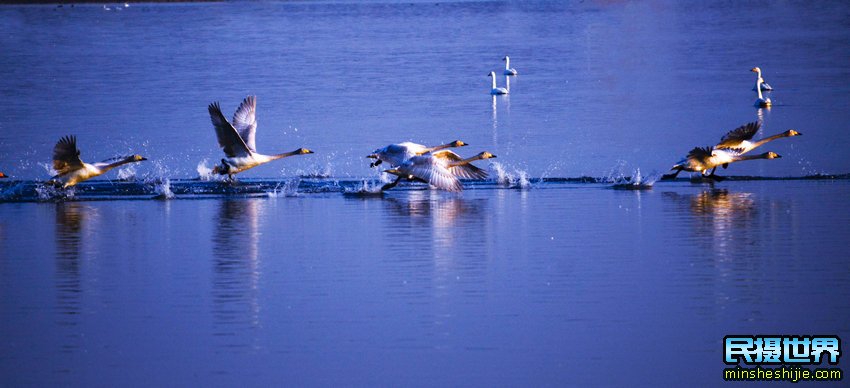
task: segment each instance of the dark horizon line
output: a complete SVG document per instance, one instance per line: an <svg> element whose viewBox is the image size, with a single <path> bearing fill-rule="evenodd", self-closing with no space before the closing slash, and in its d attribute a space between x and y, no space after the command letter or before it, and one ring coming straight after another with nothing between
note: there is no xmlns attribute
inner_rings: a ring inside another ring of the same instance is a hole
<svg viewBox="0 0 850 388"><path fill-rule="evenodd" d="M86 4L102 4L106 5L111 4L136 3L179 3L202 2L222 2L227 0L132 0L114 1L92 0L62 1L63 0L0 0L0 5L46 5L50 4L61 5Z"/></svg>

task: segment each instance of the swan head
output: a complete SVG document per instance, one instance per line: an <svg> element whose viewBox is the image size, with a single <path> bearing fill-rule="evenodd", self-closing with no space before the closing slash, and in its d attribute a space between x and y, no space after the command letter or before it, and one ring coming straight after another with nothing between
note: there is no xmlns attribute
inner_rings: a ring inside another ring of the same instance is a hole
<svg viewBox="0 0 850 388"><path fill-rule="evenodd" d="M802 134L793 129L790 129L784 133L786 137L787 136L789 137L796 136L801 136Z"/></svg>
<svg viewBox="0 0 850 388"><path fill-rule="evenodd" d="M497 156L493 154L486 151L479 153L476 157L483 160L484 159L496 158Z"/></svg>
<svg viewBox="0 0 850 388"><path fill-rule="evenodd" d="M781 155L777 154L776 153L771 151L772 152L767 152L761 155L762 158L767 159L772 159L781 158Z"/></svg>
<svg viewBox="0 0 850 388"><path fill-rule="evenodd" d="M507 56L505 56L501 59L504 61L505 61L509 60L509 57Z"/></svg>
<svg viewBox="0 0 850 388"><path fill-rule="evenodd" d="M755 67L750 70L752 72L760 73L761 71L762 70L758 67Z"/></svg>
<svg viewBox="0 0 850 388"><path fill-rule="evenodd" d="M127 159L133 162L137 162L149 160L141 155L135 154L131 156Z"/></svg>
<svg viewBox="0 0 850 388"><path fill-rule="evenodd" d="M296 154L302 154L300 155L306 154L310 154L314 153L314 151L304 148L300 148L294 152L296 152Z"/></svg>
<svg viewBox="0 0 850 388"><path fill-rule="evenodd" d="M459 140L456 140L448 144L452 146L453 147L459 147L468 146L469 144Z"/></svg>
<svg viewBox="0 0 850 388"><path fill-rule="evenodd" d="M496 72L492 71L488 74L488 76L493 77L495 77L495 73Z"/></svg>

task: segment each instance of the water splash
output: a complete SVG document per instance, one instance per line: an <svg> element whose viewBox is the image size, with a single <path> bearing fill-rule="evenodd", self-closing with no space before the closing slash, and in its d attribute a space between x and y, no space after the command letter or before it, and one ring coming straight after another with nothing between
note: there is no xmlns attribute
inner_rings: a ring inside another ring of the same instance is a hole
<svg viewBox="0 0 850 388"><path fill-rule="evenodd" d="M175 196L171 189L171 182L169 178L165 178L161 179L157 179L152 182L154 186L154 191L156 194L155 199L162 199L164 200L173 199Z"/></svg>
<svg viewBox="0 0 850 388"><path fill-rule="evenodd" d="M609 178L608 182L613 183L613 188L618 189L630 189L634 190L651 189L655 183L660 179L661 175L660 173L654 171L649 175L645 177L641 174L640 168L636 168L630 176L621 176L615 179Z"/></svg>
<svg viewBox="0 0 850 388"><path fill-rule="evenodd" d="M269 198L290 197L294 197L299 196L298 189L300 185L301 179L292 179L277 184L274 188L266 193Z"/></svg>
<svg viewBox="0 0 850 388"><path fill-rule="evenodd" d="M135 180L136 176L136 169L135 165L128 165L123 167L118 170L117 176L118 180L123 181L128 181Z"/></svg>
<svg viewBox="0 0 850 388"><path fill-rule="evenodd" d="M34 189L36 191L39 201L64 200L70 200L74 198L76 188L72 186L68 188L61 188L48 184L37 184Z"/></svg>
<svg viewBox="0 0 850 388"><path fill-rule="evenodd" d="M360 186L356 186L349 188L343 188L343 195L363 196L382 195L383 193L382 189L383 185L381 181L363 180Z"/></svg>
<svg viewBox="0 0 850 388"><path fill-rule="evenodd" d="M531 183L528 177L527 171L514 168L511 167L512 171L508 171L505 166L498 162L491 162L492 167L496 175L496 182L500 185L508 188L531 189Z"/></svg>
<svg viewBox="0 0 850 388"><path fill-rule="evenodd" d="M204 181L208 181L212 179L213 175L213 169L207 165L209 160L204 159L197 164L196 170L198 174L200 180Z"/></svg>
<svg viewBox="0 0 850 388"><path fill-rule="evenodd" d="M306 178L316 178L323 179L328 178L332 176L333 172L332 164L328 161L324 166L324 168L320 168L319 166L315 166L309 170L298 170L297 173L299 177Z"/></svg>

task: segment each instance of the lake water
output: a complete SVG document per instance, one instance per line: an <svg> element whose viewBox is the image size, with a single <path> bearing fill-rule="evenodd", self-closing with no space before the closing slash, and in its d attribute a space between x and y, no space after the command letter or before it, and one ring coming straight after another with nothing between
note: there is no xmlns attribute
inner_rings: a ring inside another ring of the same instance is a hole
<svg viewBox="0 0 850 388"><path fill-rule="evenodd" d="M0 170L13 178L0 186L0 385L148 386L225 385L463 385L467 386L722 385L722 339L727 334L833 334L850 339L850 272L846 243L850 237L850 130L850 6L840 2L686 3L574 2L413 2L250 2L156 4L0 7ZM494 152L489 182L467 182L461 195L406 184L381 196L351 195L364 185L375 185L380 176L364 156L379 146L407 140L436 145L458 138L472 144L460 153ZM764 137L793 127L805 135L764 145L782 159L737 163L719 174L751 177L715 183L661 182L646 190L613 190L610 181L639 171L645 176L661 173L693 147L715 144L726 131L760 118ZM236 185L195 179L220 158L206 105L219 100L227 117L247 94L258 95L258 149L271 154L306 146L317 153L283 160L242 173ZM70 195L43 191L53 144L63 135L76 134L85 162L138 152L150 160L77 186ZM521 74L511 79L509 96L490 97L488 72L501 69L504 54ZM762 67L774 108L753 108L754 65Z"/></svg>

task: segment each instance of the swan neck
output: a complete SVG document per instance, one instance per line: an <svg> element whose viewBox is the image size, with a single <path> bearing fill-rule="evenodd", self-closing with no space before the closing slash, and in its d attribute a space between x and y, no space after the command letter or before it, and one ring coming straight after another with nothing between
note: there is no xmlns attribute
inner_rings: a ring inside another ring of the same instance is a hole
<svg viewBox="0 0 850 388"><path fill-rule="evenodd" d="M739 156L735 157L735 160L738 161L750 160L759 159L767 159L767 153L763 154L753 155Z"/></svg>
<svg viewBox="0 0 850 388"><path fill-rule="evenodd" d="M496 82L495 75L494 75L490 78L492 78L492 89L496 89Z"/></svg>
<svg viewBox="0 0 850 388"><path fill-rule="evenodd" d="M102 172L105 172L125 164L127 164L135 161L134 159L130 158L126 158L109 164L105 166L100 169Z"/></svg>
<svg viewBox="0 0 850 388"><path fill-rule="evenodd" d="M786 137L788 136L784 133L780 133L780 134L775 135L762 139L758 141L753 144L753 148L759 147L760 146L766 143L780 138Z"/></svg>
<svg viewBox="0 0 850 388"><path fill-rule="evenodd" d="M295 155L300 153L300 152L296 150L297 151L288 152L272 155L270 156L271 160L276 160L287 157Z"/></svg>
<svg viewBox="0 0 850 388"><path fill-rule="evenodd" d="M509 65L510 61L509 57L505 57L505 63L506 61L505 70L507 70L511 67Z"/></svg>
<svg viewBox="0 0 850 388"><path fill-rule="evenodd" d="M449 163L449 167L454 167L468 164L472 162L477 160L481 160L483 158L479 155L477 155L463 160L451 163Z"/></svg>

